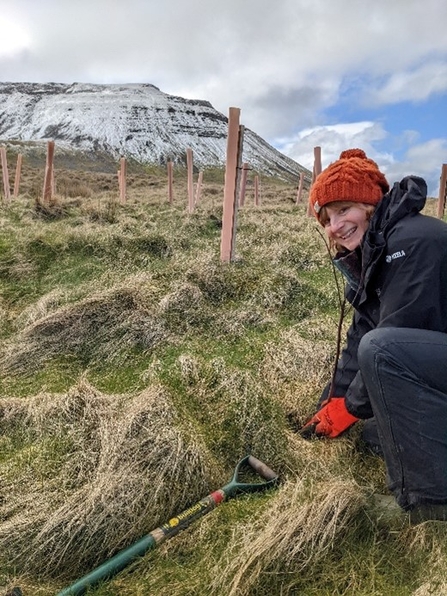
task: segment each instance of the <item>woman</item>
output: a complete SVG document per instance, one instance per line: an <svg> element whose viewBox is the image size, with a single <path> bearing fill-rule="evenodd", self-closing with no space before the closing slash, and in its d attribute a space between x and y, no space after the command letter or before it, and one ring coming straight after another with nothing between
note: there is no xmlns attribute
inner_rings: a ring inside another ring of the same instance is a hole
<svg viewBox="0 0 447 596"><path fill-rule="evenodd" d="M347 279L346 298L354 307L353 321L347 334L347 342L337 366L332 383L323 395L319 410L301 431L303 436L337 437L360 419L371 419L365 423L365 434L377 432L377 441L386 463L389 487L401 507L410 513L411 522L435 519L447 520L447 224L437 219L420 214L426 202L426 182L418 177L406 177L389 191L388 183L376 164L359 149L343 151L340 158L320 174L311 189L310 202L316 217L323 226L330 243L338 250L334 262Z"/></svg>

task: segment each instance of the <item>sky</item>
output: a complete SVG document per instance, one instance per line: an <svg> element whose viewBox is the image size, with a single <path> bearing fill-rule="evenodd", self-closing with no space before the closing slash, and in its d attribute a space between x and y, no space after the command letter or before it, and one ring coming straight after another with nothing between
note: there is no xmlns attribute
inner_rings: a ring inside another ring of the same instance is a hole
<svg viewBox="0 0 447 596"><path fill-rule="evenodd" d="M442 163L447 163L447 0L231 0L0 0L0 82L151 83L167 94L208 101L226 116L231 106L241 109L240 121L285 154L311 169L314 161L314 147L320 146L323 167L336 160L343 149L360 147L377 163L391 184L412 173L426 178L430 196L438 197Z"/></svg>

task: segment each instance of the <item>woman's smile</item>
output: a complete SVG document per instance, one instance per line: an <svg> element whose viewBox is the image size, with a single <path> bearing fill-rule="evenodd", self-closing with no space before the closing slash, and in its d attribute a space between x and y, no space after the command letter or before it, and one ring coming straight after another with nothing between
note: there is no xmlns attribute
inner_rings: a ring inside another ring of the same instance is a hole
<svg viewBox="0 0 447 596"><path fill-rule="evenodd" d="M353 250L359 246L368 227L369 223L368 215L363 207L354 203L347 205L338 205L334 203L326 206L327 219L325 225L326 233L329 239L333 241L338 245L349 250Z"/></svg>

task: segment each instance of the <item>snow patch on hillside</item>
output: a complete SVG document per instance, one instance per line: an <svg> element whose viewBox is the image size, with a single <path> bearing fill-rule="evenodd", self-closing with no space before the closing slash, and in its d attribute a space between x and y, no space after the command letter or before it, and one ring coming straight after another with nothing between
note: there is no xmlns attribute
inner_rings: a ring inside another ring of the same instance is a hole
<svg viewBox="0 0 447 596"><path fill-rule="evenodd" d="M0 83L0 140L35 141L54 140L59 146L87 151L105 151L115 157L126 156L143 163L164 164L169 158L178 163L186 163L186 148L192 148L195 164L200 167L225 164L228 126L228 118L219 112L207 101L187 99L166 94L152 84L100 85L76 83L70 85L55 83ZM300 172L304 172L306 181L310 182L310 172L275 149L252 131L245 128L243 160L259 172L287 177L298 177Z"/></svg>

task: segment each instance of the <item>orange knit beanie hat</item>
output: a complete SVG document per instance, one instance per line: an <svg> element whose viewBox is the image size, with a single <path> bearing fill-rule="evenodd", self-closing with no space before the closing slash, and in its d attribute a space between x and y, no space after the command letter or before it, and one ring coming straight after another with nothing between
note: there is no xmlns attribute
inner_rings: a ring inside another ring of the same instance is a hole
<svg viewBox="0 0 447 596"><path fill-rule="evenodd" d="M389 185L385 177L380 171L377 164L366 156L365 152L360 149L350 149L342 152L339 159L328 166L317 178L311 188L309 200L316 217L323 206L335 201L350 201L376 205L389 190Z"/></svg>

